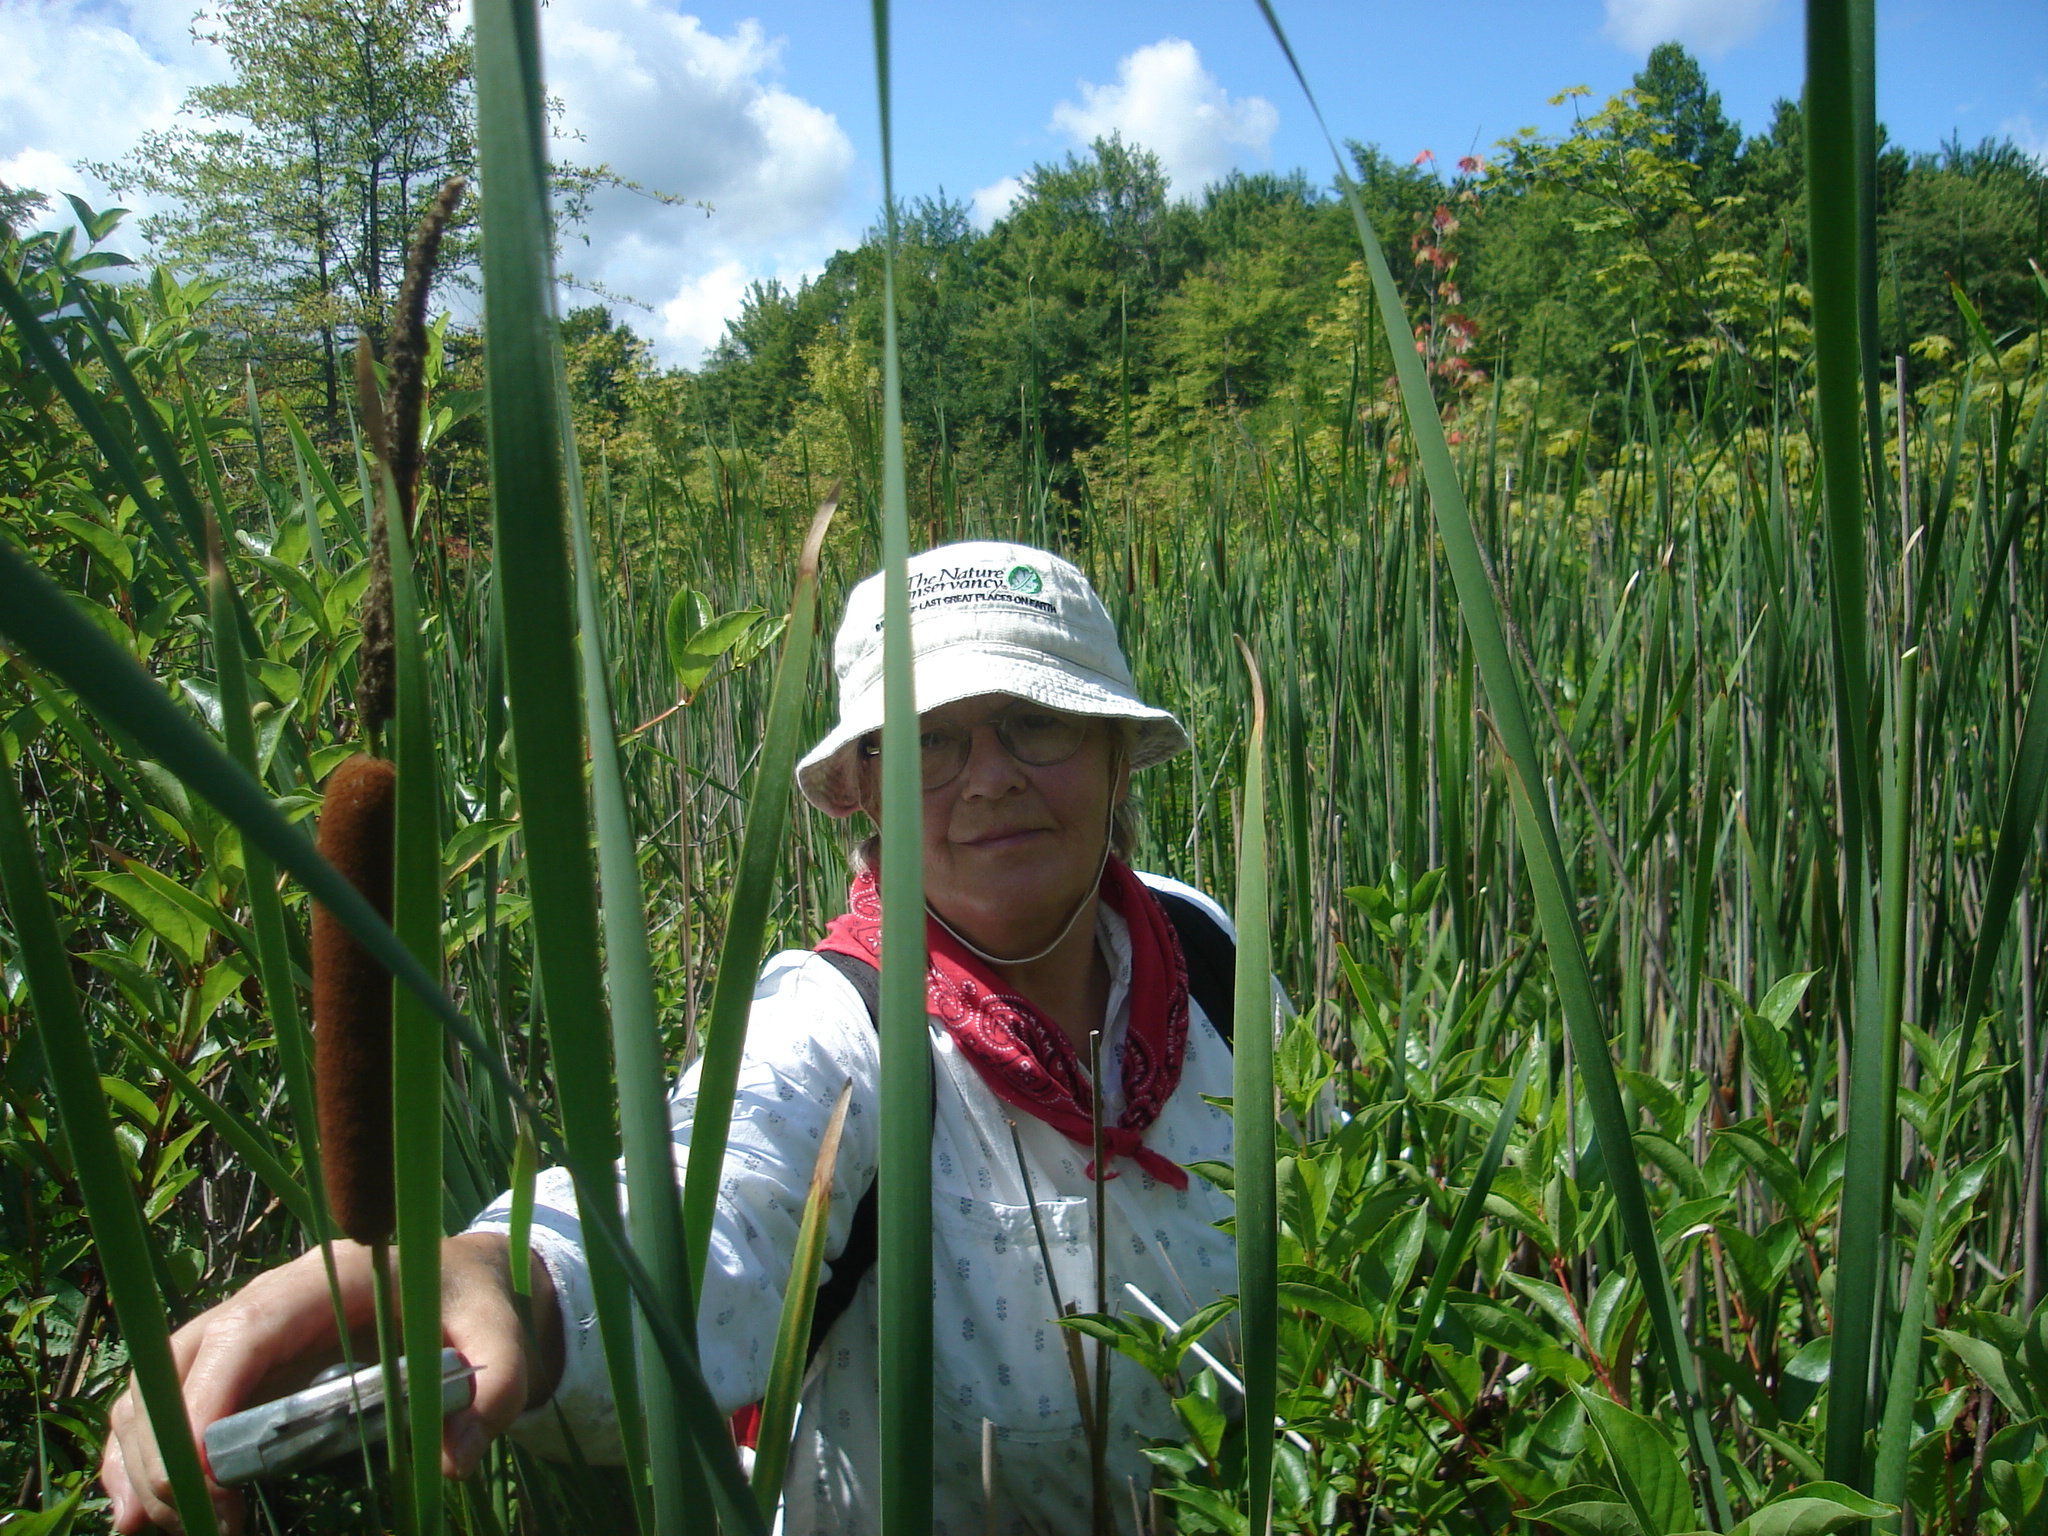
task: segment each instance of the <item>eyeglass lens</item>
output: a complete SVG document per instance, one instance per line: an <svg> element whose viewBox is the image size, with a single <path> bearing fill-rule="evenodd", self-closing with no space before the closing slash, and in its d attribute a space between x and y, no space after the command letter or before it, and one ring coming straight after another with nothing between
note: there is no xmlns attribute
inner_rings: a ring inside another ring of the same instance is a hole
<svg viewBox="0 0 2048 1536"><path fill-rule="evenodd" d="M1088 727L1086 720L1042 710L1017 710L984 722L992 727L1005 750L1019 763L1035 767L1052 767L1071 758L1085 741ZM973 726L934 726L921 732L921 779L925 790L936 789L953 780L964 769L972 751Z"/></svg>

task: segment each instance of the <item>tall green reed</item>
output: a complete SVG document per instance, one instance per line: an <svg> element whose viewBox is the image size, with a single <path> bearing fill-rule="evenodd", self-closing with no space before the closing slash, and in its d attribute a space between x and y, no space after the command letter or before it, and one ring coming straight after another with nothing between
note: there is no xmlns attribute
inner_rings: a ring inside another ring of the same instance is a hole
<svg viewBox="0 0 2048 1536"><path fill-rule="evenodd" d="M884 706L880 799L883 840L880 875L883 909L880 996L881 1067L877 1292L879 1299L881 1529L891 1532L924 1532L932 1520L932 1225L929 1117L931 1074L925 980L927 966L921 830L923 814L907 569L910 554L894 268L898 212L892 188L890 16L887 0L873 0L873 17L885 218L882 303L881 551L884 588Z"/></svg>
<svg viewBox="0 0 2048 1536"><path fill-rule="evenodd" d="M1248 646L1238 641L1252 690L1252 712L1247 739L1235 907L1238 933L1233 1006L1233 1168L1246 1443L1247 1511L1251 1536L1263 1536L1271 1527L1274 1438L1272 1432L1278 1388L1277 1213L1272 956L1269 918L1265 772L1266 697L1257 662Z"/></svg>
<svg viewBox="0 0 2048 1536"><path fill-rule="evenodd" d="M1630 1119L1624 1107L1570 895L1571 883L1543 784L1540 762L1487 568L1400 295L1348 172L1325 128L1340 182L1360 237L1443 546L1504 753L1510 798L1556 982L1620 1217L1706 1494L1710 1521L1717 1530L1732 1524L1719 1458L1641 1176L1634 1159ZM1258 2L1320 122L1319 107L1268 0Z"/></svg>

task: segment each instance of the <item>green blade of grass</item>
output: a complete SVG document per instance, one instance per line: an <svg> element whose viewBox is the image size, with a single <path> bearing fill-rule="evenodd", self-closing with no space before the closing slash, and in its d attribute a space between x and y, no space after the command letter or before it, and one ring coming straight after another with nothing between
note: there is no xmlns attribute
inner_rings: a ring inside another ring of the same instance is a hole
<svg viewBox="0 0 2048 1536"><path fill-rule="evenodd" d="M616 1235L620 1228L609 1041L591 1028L605 1013L582 757L583 747L556 395L559 335L551 301L550 238L537 9L531 0L490 0L475 13L480 164L484 195L484 281L497 599L503 602L505 669L542 992L562 1117L583 1220ZM672 1375L678 1414L694 1438L719 1518L735 1530L764 1530L729 1436L698 1371L689 1317L673 1317L638 1258L621 1242L587 1248L614 1403L629 1452L642 1437L627 1286L631 1282Z"/></svg>
<svg viewBox="0 0 2048 1536"><path fill-rule="evenodd" d="M550 225L542 143L538 22L531 0L492 0L476 10L478 138L484 229L483 264L496 597L504 604L505 670L542 1000L564 1137L588 1168L611 1167L619 1153L593 864L565 513L549 251ZM644 1468L645 1438L639 1402L632 1310L618 1264L603 1249L591 1248L591 1280L605 1360L629 1468ZM577 1185L580 1211L602 1206L613 1223L620 1218L617 1179Z"/></svg>
<svg viewBox="0 0 2048 1536"><path fill-rule="evenodd" d="M1873 1494L1880 1502L1904 1506L1908 1496L1907 1475L1913 1417L1918 1404L1930 1275L1944 1189L1941 1170L1955 1119L1955 1108L2023 876L2048 797L2048 655L2039 659L2007 787L1993 860L1989 870L1976 943L1958 1027L1951 1078L1939 1130L1930 1147L1930 1174L1923 1196L1925 1206L1899 1319L1873 1475ZM1898 1529L1902 1515L1881 1522L1889 1529Z"/></svg>
<svg viewBox="0 0 2048 1536"><path fill-rule="evenodd" d="M307 1051L309 1037L300 1007L282 899L278 890L275 865L259 846L244 840L242 857L259 980L272 1026L306 1181L303 1191L309 1212L301 1217L312 1240L323 1241L328 1234L312 1065ZM257 752L236 603L218 522L208 521L208 575L216 669L225 744L236 763L253 778L257 772Z"/></svg>
<svg viewBox="0 0 2048 1536"><path fill-rule="evenodd" d="M1270 1529L1278 1374L1278 1212L1271 934L1269 925L1265 769L1266 701L1259 669L1248 645L1237 640L1250 680L1253 708L1246 749L1235 915L1238 934L1234 991L1233 1090L1233 1172L1246 1442L1247 1513L1250 1536L1262 1536Z"/></svg>
<svg viewBox="0 0 2048 1536"><path fill-rule="evenodd" d="M933 1343L932 1339L931 1072L926 995L926 928L922 859L922 799L908 591L909 528L904 476L902 405L895 280L898 221L892 176L889 0L873 0L885 226L883 273L882 565L884 585L884 711L881 797L883 922L879 1028L881 1037L878 1274L880 1367L881 1529L906 1536L930 1530L932 1522Z"/></svg>
<svg viewBox="0 0 2048 1536"><path fill-rule="evenodd" d="M1366 260L1457 598L1504 751L1511 803L1553 975L1599 1142L1603 1148L1627 1247L1636 1264L1658 1345L1677 1398L1714 1530L1725 1530L1733 1523L1719 1456L1632 1142L1630 1117L1623 1103L1606 1032L1602 1027L1569 882L1522 693L1484 560L1397 286L1348 171L1269 0L1257 1L1324 131Z"/></svg>
<svg viewBox="0 0 2048 1536"><path fill-rule="evenodd" d="M170 1346L168 1319L154 1280L150 1241L132 1182L115 1138L69 966L14 775L0 743L0 881L25 978L49 1084L128 1354L171 1485L174 1502L190 1536L214 1536L217 1526Z"/></svg>
<svg viewBox="0 0 2048 1536"><path fill-rule="evenodd" d="M420 1369L414 1381L430 1380L442 1346L440 1253L443 1230L443 1034L432 1012L409 989L395 988L392 1018L393 1117L399 1287L404 1355ZM411 551L388 470L381 473L389 545L397 693L393 737L398 774L394 835L393 929L436 983L442 980L439 762ZM440 1468L441 1404L433 1391L416 1389L407 1394L414 1529L422 1536L438 1536L443 1514Z"/></svg>
<svg viewBox="0 0 2048 1536"><path fill-rule="evenodd" d="M277 403L283 413L301 463L311 474L316 486L331 508L351 544L360 547L360 539L348 516L339 486L290 404L280 397ZM318 508L308 505L309 522L318 521Z"/></svg>
<svg viewBox="0 0 2048 1536"><path fill-rule="evenodd" d="M701 1288L729 1124L744 1047L746 1025L787 828L793 769L800 741L816 624L818 567L823 541L838 506L837 484L818 508L800 557L795 594L772 689L711 1004L704 1028L690 1157L685 1179L683 1210L693 1294Z"/></svg>
<svg viewBox="0 0 2048 1536"><path fill-rule="evenodd" d="M628 1195L628 1227L635 1245L663 1290L662 1303L676 1319L692 1318L694 1285L687 1263L667 1094L670 1073L663 1054L637 853L622 777L582 482L573 429L563 431L575 576L585 717L590 744L604 935L606 983L618 1080L619 1119ZM693 1511L702 1509L705 1491L698 1460L675 1411L673 1386L640 1316L637 1323L647 1479L632 1479L644 1526L665 1536L686 1530ZM558 380L558 408L565 425L568 420L566 383Z"/></svg>
<svg viewBox="0 0 2048 1536"><path fill-rule="evenodd" d="M850 1080L840 1093L822 1135L796 1243L782 1307L766 1391L762 1401L752 1480L763 1518L773 1519L791 1447L791 1436L803 1384L843 1127L852 1096Z"/></svg>

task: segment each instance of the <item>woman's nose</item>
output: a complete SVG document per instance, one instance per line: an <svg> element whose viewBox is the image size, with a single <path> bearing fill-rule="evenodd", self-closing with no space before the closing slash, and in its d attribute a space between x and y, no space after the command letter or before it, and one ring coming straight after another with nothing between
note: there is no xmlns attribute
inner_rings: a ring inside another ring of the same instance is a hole
<svg viewBox="0 0 2048 1536"><path fill-rule="evenodd" d="M962 793L986 797L1003 794L1024 781L1022 767L1003 744L997 734L993 722L984 722L971 729L969 757L961 775Z"/></svg>

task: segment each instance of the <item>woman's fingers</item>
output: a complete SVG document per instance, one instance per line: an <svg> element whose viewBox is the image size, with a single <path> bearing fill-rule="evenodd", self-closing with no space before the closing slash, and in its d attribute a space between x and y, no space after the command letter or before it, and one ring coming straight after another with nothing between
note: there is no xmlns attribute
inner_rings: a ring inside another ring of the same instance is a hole
<svg viewBox="0 0 2048 1536"><path fill-rule="evenodd" d="M332 1356L338 1342L324 1259L317 1249L257 1279L174 1334L172 1345L188 1419L198 1435L218 1419L295 1387ZM451 1239L443 1249L443 1327L446 1340L475 1367L472 1402L444 1424L443 1472L462 1477L475 1467L489 1441L519 1416L529 1398L529 1368L523 1326L514 1307L503 1238ZM179 1531L167 1467L132 1381L114 1406L101 1471L117 1536L135 1536L152 1526ZM345 1315L353 1329L373 1316L370 1254L356 1244L336 1243L333 1256ZM208 1481L208 1490L224 1530L239 1531L244 1511L242 1498ZM535 1307L554 1322L553 1289L537 1264Z"/></svg>
<svg viewBox="0 0 2048 1536"><path fill-rule="evenodd" d="M177 1331L171 1341L188 1420L197 1438L214 1422L265 1396L277 1378L303 1373L309 1360L331 1351L337 1341L323 1258L317 1249L251 1282L240 1292ZM131 1536L153 1525L179 1531L168 1472L147 1414L132 1381L115 1403L101 1477L112 1502L113 1527L122 1536ZM337 1245L335 1257L345 1307L352 1316L364 1309L370 1285L367 1253L350 1245ZM208 1490L222 1525L231 1532L240 1529L244 1505L241 1496L208 1480Z"/></svg>
<svg viewBox="0 0 2048 1536"><path fill-rule="evenodd" d="M101 1470L101 1482L111 1498L110 1524L118 1536L136 1536L152 1527L180 1533L185 1528L177 1514L169 1476L143 1406L132 1382L115 1404ZM240 1494L219 1488L208 1479L207 1488L218 1524L231 1536L241 1529L244 1506Z"/></svg>
<svg viewBox="0 0 2048 1536"><path fill-rule="evenodd" d="M470 1406L450 1415L443 1424L443 1472L451 1477L465 1477L479 1462L490 1439L510 1425L526 1407L529 1395L528 1362L523 1328L511 1292L504 1239L480 1236L451 1240L443 1248L443 1331L449 1346L461 1353L475 1371Z"/></svg>

